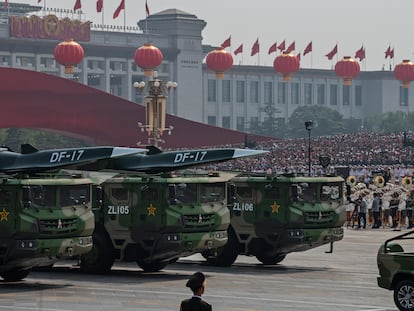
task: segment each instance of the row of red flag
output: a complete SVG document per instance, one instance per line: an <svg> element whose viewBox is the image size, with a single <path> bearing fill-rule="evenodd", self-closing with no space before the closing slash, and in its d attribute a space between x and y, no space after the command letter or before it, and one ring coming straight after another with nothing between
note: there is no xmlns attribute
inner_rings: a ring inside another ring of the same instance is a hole
<svg viewBox="0 0 414 311"><path fill-rule="evenodd" d="M278 46L276 42L269 47L268 53L269 55L279 50L281 52L290 53L295 50L295 40L287 47L284 39ZM251 56L256 55L260 50L259 39L257 38L252 47L251 52ZM366 57L365 53L365 49L363 46L358 50L356 51L355 58L357 58L361 61ZM338 45L336 44L332 50L325 55L330 61L338 52ZM385 59L390 58L390 59L394 58L394 48L391 49L390 45L385 52ZM312 42L311 40L304 50L303 55L304 56L312 51L313 47L312 46ZM222 48L226 48L231 46L231 36L225 40L221 45ZM241 44L234 52L235 56L243 52L243 44ZM299 59L301 55L300 53L296 55Z"/></svg>
<svg viewBox="0 0 414 311"><path fill-rule="evenodd" d="M125 9L125 0L121 0L120 4L118 6L114 12L113 17L113 19L117 18L119 15L121 11ZM96 10L98 13L102 12L103 8L103 4L104 0L97 0L96 5ZM75 4L74 5L73 10L76 11L82 8L81 0L76 0ZM148 17L150 14L148 5L147 0L146 0L145 4L146 16ZM8 0L5 0L4 5L4 6L5 11L8 7ZM37 0L37 3L39 3L43 0Z"/></svg>

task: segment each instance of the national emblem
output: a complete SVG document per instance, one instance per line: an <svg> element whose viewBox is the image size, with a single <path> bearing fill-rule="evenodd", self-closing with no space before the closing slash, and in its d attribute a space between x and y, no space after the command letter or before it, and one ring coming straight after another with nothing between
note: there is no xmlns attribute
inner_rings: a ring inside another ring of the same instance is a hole
<svg viewBox="0 0 414 311"><path fill-rule="evenodd" d="M152 204L152 202L148 208L147 207L148 212L148 216L155 216L155 213L156 209Z"/></svg>
<svg viewBox="0 0 414 311"><path fill-rule="evenodd" d="M3 209L0 213L0 221L8 221L8 216L10 213L5 210L5 208L3 208Z"/></svg>
<svg viewBox="0 0 414 311"><path fill-rule="evenodd" d="M278 205L276 201L271 205L272 211L272 213L278 213L280 206L281 205Z"/></svg>

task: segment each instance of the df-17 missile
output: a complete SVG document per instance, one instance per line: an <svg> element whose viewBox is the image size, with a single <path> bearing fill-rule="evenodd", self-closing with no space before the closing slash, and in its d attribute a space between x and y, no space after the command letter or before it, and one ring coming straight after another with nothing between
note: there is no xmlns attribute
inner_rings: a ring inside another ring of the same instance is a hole
<svg viewBox="0 0 414 311"><path fill-rule="evenodd" d="M110 160L107 169L125 171L145 172L151 174L178 170L210 163L216 163L244 157L248 157L266 153L268 151L248 149L226 148L201 149L191 150L167 151L163 152L159 149L153 146L149 146L147 154L138 154Z"/></svg>
<svg viewBox="0 0 414 311"><path fill-rule="evenodd" d="M102 165L106 165L107 160L113 159L125 156L129 156L148 151L147 149L114 147L110 146L89 147L79 148L53 149L40 151L28 144L21 145L21 153L14 152L7 148L0 148L0 172L9 174L14 173L23 173L27 174L63 168L70 168L88 164L96 163Z"/></svg>

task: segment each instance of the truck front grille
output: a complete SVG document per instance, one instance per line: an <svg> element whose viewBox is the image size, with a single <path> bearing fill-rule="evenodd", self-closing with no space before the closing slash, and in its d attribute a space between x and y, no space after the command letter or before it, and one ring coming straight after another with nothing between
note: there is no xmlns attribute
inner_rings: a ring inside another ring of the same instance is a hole
<svg viewBox="0 0 414 311"><path fill-rule="evenodd" d="M62 218L64 219L43 219L39 220L39 229L41 234L60 235L71 233L76 231L77 229L77 220L76 218L72 218L66 219Z"/></svg>
<svg viewBox="0 0 414 311"><path fill-rule="evenodd" d="M304 218L305 224L322 224L332 222L335 211L316 211L314 212L305 212L304 214Z"/></svg>
<svg viewBox="0 0 414 311"><path fill-rule="evenodd" d="M195 214L193 215L183 215L182 217L183 223L185 228L196 228L209 227L215 223L215 214Z"/></svg>

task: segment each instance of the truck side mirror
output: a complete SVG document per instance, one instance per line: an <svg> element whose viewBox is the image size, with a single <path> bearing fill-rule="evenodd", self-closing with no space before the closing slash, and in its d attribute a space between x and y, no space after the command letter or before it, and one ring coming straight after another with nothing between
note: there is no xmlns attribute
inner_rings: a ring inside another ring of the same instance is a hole
<svg viewBox="0 0 414 311"><path fill-rule="evenodd" d="M103 196L104 196L103 192L103 188L101 186L97 186L96 189L95 196L96 194L96 207L100 209L101 207L102 209L103 203Z"/></svg>
<svg viewBox="0 0 414 311"><path fill-rule="evenodd" d="M351 200L351 186L348 184L346 184L346 197L349 203Z"/></svg>
<svg viewBox="0 0 414 311"><path fill-rule="evenodd" d="M298 200L298 186L296 185L292 185L291 190L291 194L292 202L297 202Z"/></svg>
<svg viewBox="0 0 414 311"><path fill-rule="evenodd" d="M176 185L172 184L170 185L168 185L168 198L169 204L173 204L172 205L177 203L177 200Z"/></svg>
<svg viewBox="0 0 414 311"><path fill-rule="evenodd" d="M229 197L228 199L232 201L232 202L236 200L236 186L234 184L230 184L229 186L228 193Z"/></svg>
<svg viewBox="0 0 414 311"><path fill-rule="evenodd" d="M22 192L23 208L31 208L32 201L31 200L31 194L30 187L28 186L23 186L22 188Z"/></svg>

